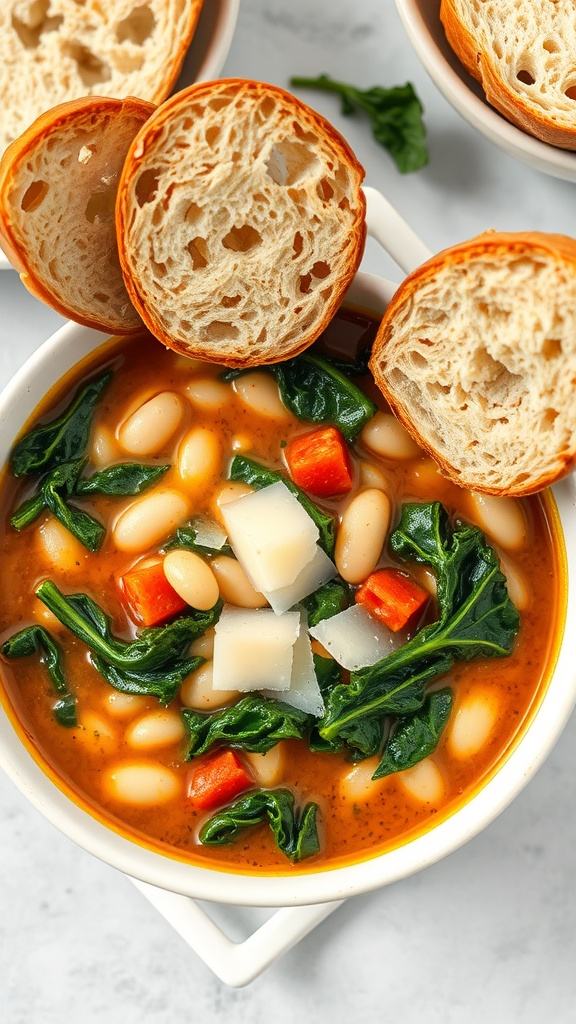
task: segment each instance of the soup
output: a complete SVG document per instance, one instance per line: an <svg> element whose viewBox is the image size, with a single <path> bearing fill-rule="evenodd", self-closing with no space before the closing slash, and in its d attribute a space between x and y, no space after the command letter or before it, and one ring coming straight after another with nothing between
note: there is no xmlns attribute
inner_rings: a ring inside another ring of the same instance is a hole
<svg viewBox="0 0 576 1024"><path fill-rule="evenodd" d="M537 707L552 668L563 617L561 546L552 500L547 494L517 501L479 497L445 480L389 413L361 364L376 325L365 317L343 310L313 350L277 369L234 373L167 352L151 337L109 342L48 397L13 454L1 488L3 577L0 581L3 699L24 741L62 789L109 826L173 857L241 872L272 873L318 870L374 856L410 840L458 809L497 769Z"/></svg>

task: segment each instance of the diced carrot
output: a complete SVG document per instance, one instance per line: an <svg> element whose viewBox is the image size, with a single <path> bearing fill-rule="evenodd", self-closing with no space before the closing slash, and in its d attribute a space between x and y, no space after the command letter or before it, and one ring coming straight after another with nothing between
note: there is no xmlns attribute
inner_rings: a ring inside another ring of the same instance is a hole
<svg viewBox="0 0 576 1024"><path fill-rule="evenodd" d="M188 796L199 808L208 809L223 804L231 800L240 793L254 786L253 778L236 753L231 750L226 750L198 764L190 773L188 785Z"/></svg>
<svg viewBox="0 0 576 1024"><path fill-rule="evenodd" d="M127 604L132 614L136 620L146 626L156 625L162 623L186 608L186 603L174 589L168 581L165 575L162 562L158 562L139 569L135 568L121 577L120 583Z"/></svg>
<svg viewBox="0 0 576 1024"><path fill-rule="evenodd" d="M317 497L326 498L347 493L352 487L352 466L345 440L337 428L329 426L295 438L286 449L286 458L294 483Z"/></svg>
<svg viewBox="0 0 576 1024"><path fill-rule="evenodd" d="M373 615L381 621L390 629L395 632L405 627L423 609L430 597L429 593L408 576L393 568L383 568L372 573L357 590L355 597L356 602L361 604Z"/></svg>

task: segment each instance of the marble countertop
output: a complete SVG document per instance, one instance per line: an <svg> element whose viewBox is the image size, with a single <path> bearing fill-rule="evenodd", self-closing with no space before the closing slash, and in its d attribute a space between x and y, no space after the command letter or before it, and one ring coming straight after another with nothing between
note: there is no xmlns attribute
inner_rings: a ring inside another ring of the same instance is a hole
<svg viewBox="0 0 576 1024"><path fill-rule="evenodd" d="M253 984L240 990L224 987L124 876L77 848L47 823L0 773L0 1020L5 1024L101 1024L210 1024L214 1021L287 1024L311 1018L319 1022L388 1020L411 1024L483 1024L488 1019L500 1024L573 1024L575 1019L576 905L576 720L574 716L544 767L508 810L477 838L438 865L383 890L348 902ZM348 139L367 169L366 183L379 188L433 250L489 229L561 231L576 236L576 186L547 176L513 160L473 131L448 105L417 62L391 0L242 0L237 30L223 75L258 78L286 86L290 75L326 73L363 86L414 83L425 105L430 151L429 167L402 177L360 119L341 117L336 99L311 92L301 96L327 115ZM27 356L63 321L28 295L13 272L0 273L0 383L4 384ZM373 242L368 243L364 269L399 279L399 274ZM247 915L220 908L220 916L232 933L241 935Z"/></svg>

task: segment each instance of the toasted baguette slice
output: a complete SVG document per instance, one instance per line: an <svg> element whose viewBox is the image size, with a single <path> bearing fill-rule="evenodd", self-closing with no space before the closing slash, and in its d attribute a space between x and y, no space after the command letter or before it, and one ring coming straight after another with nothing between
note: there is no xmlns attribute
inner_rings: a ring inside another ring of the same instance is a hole
<svg viewBox="0 0 576 1024"><path fill-rule="evenodd" d="M440 14L449 44L469 72L481 83L489 103L510 121L538 139L558 147L572 150L576 149L576 80L574 76L574 55L576 51L576 23L573 0L557 0L553 2L533 0L441 0Z"/></svg>
<svg viewBox="0 0 576 1024"><path fill-rule="evenodd" d="M143 328L126 292L118 258L114 214L117 185L127 150L138 130L155 109L151 104L132 98L123 100L95 97L68 102L41 116L5 153L0 163L0 243L15 267L20 271L22 281L33 294L65 316L92 327L125 335Z"/></svg>
<svg viewBox="0 0 576 1024"><path fill-rule="evenodd" d="M108 0L97 2L89 0L2 0L0 7L0 99L2 106L0 125L0 157L8 144L20 135L41 114L62 102L92 94L123 98L133 95L157 104L166 98L176 80L195 29L203 0Z"/></svg>
<svg viewBox="0 0 576 1024"><path fill-rule="evenodd" d="M529 495L556 481L570 471L576 460L576 241L563 236L532 233L511 234L490 232L439 253L409 276L397 290L380 325L370 364L377 383L391 408L415 440L432 456L450 479L465 487L495 495Z"/></svg>
<svg viewBox="0 0 576 1024"><path fill-rule="evenodd" d="M138 134L127 157L118 191L117 220L119 253L128 293L150 331L167 346L183 353L236 367L270 363L293 356L310 345L333 316L360 262L365 238L365 199L360 187L364 172L347 144L328 122L279 87L243 80L223 80L191 86L162 105Z"/></svg>

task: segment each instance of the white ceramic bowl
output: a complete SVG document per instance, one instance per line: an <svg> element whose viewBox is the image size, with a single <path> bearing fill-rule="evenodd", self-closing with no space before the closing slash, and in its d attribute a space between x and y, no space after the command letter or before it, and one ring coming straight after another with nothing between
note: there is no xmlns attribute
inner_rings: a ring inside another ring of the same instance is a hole
<svg viewBox="0 0 576 1024"><path fill-rule="evenodd" d="M531 136L512 124L487 103L481 85L470 76L448 45L439 15L440 0L396 0L396 4L408 35L421 62L436 85L458 113L483 135L510 155L552 176L571 181L576 181L576 154L547 144Z"/></svg>
<svg viewBox="0 0 576 1024"><path fill-rule="evenodd" d="M203 7L194 36L174 91L178 91L195 82L208 81L218 77L227 57L232 40L238 15L240 0L207 0ZM0 248L0 270L13 269L11 264Z"/></svg>
<svg viewBox="0 0 576 1024"><path fill-rule="evenodd" d="M289 876L261 877L238 874L185 863L146 848L113 831L78 806L48 777L20 740L6 713L0 707L0 764L37 809L72 840L106 862L137 879L169 891L215 902L267 907L308 905L339 900L394 882L431 864L464 844L497 816L512 800L547 756L567 721L576 700L576 666L570 644L576 625L576 530L574 520L576 481L571 475L553 489L566 544L568 583L567 627L552 680L534 718L500 769L466 805L419 837L390 852L350 866ZM69 323L37 350L0 395L0 466L6 462L14 439L48 390L69 370L103 342L103 334ZM369 231L377 241L393 240L386 246L397 263L407 271L426 255L426 250L379 193L367 188ZM381 315L396 286L382 279L359 272L348 294L353 303Z"/></svg>

